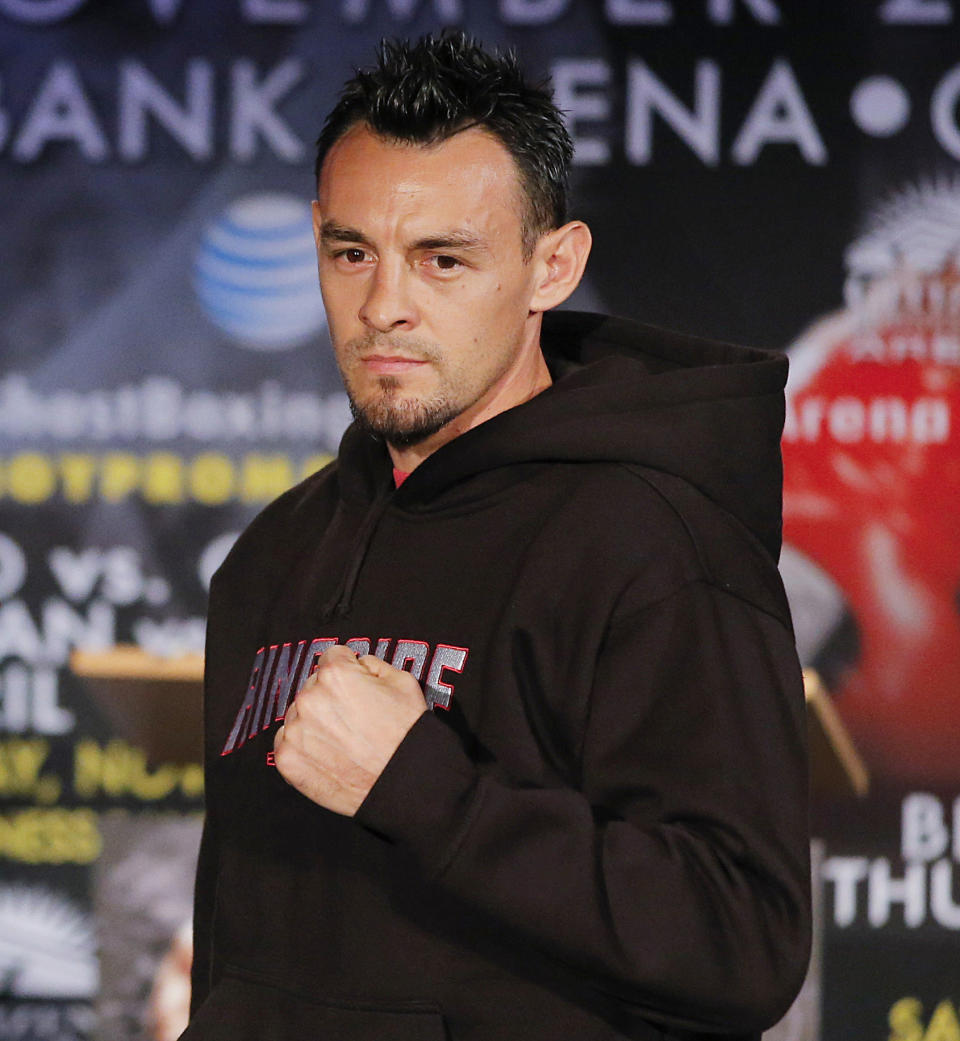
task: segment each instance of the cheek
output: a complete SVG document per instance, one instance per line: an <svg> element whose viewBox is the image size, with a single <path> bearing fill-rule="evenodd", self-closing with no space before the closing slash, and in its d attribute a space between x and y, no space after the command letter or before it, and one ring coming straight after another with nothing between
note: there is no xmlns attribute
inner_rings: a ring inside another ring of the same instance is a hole
<svg viewBox="0 0 960 1041"><path fill-rule="evenodd" d="M445 310L459 323L470 321L475 328L483 329L504 328L515 323L517 316L526 316L528 299L522 286L505 279L488 282L481 287L466 286L460 291L448 294L443 303Z"/></svg>
<svg viewBox="0 0 960 1041"><path fill-rule="evenodd" d="M363 332L363 326L359 316L359 304L355 305L352 301L343 294L338 293L331 295L324 295L323 301L327 328L331 342L339 355L343 349L337 346L342 345L354 339Z"/></svg>
<svg viewBox="0 0 960 1041"><path fill-rule="evenodd" d="M328 312L342 314L357 309L358 305L357 301L361 298L363 291L364 279L356 274L346 276L323 264L320 269L319 284L325 307Z"/></svg>
<svg viewBox="0 0 960 1041"><path fill-rule="evenodd" d="M527 288L520 272L515 279L499 273L496 277L446 286L421 300L420 313L424 334L447 347L449 364L454 368L485 369L502 363L503 356L513 350L523 336L524 325L529 317ZM454 361L451 351L455 345L460 345Z"/></svg>

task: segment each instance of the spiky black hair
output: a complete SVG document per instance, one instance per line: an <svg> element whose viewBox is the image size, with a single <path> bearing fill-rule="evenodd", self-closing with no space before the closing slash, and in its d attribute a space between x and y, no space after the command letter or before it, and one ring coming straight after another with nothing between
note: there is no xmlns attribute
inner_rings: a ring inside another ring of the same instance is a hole
<svg viewBox="0 0 960 1041"><path fill-rule="evenodd" d="M317 140L315 174L318 184L323 163L332 145L354 125L363 124L387 139L426 145L437 144L470 127L481 127L499 139L515 161L527 204L523 220L523 243L528 254L541 234L566 222L569 168L573 157L573 145L548 83L531 84L524 76L515 52L486 51L479 42L458 31L425 36L416 41L381 40L376 67L359 71L346 83Z"/></svg>

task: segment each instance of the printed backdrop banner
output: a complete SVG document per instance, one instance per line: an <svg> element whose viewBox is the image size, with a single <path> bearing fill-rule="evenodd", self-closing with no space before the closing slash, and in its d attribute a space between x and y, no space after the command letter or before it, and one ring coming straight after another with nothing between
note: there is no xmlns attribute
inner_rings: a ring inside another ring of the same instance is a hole
<svg viewBox="0 0 960 1041"><path fill-rule="evenodd" d="M577 145L573 211L592 225L597 243L586 281L570 304L792 353L787 423L784 570L804 663L818 670L873 779L870 795L819 798L812 818L822 849L815 880L823 914L811 1009L783 1027L796 1038L958 1041L960 893L960 600L960 455L954 417L960 386L960 5L953 0L210 0L0 0L0 1010L0 1039L111 1039L173 1037L189 955L190 886L203 796L199 763L152 757L68 668L71 652L131 644L167 658L201 650L208 579L240 530L269 499L328 461L350 416L330 352L311 239L312 143L343 79L371 60L377 39L458 25L492 45L513 45L534 74L551 76ZM198 724L190 704L170 697L151 726L172 736Z"/></svg>

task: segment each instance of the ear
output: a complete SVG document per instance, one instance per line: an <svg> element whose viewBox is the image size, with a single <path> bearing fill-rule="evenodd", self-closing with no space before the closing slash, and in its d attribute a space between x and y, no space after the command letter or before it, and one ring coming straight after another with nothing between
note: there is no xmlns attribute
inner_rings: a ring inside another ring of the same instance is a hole
<svg viewBox="0 0 960 1041"><path fill-rule="evenodd" d="M592 236L586 224L581 221L573 221L543 235L537 243L531 263L536 266L535 282L530 304L530 312L542 312L557 306L569 297L577 287L582 277L592 244Z"/></svg>

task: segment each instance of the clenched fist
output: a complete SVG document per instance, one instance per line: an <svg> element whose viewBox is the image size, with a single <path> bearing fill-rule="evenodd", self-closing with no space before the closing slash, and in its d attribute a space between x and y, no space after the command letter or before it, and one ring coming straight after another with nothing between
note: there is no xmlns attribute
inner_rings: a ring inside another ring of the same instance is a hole
<svg viewBox="0 0 960 1041"><path fill-rule="evenodd" d="M359 658L347 647L333 646L320 657L318 667L299 690L274 738L275 765L287 782L310 799L329 810L353 817L405 735L427 708L419 683L407 672L398 670L369 654Z"/></svg>

